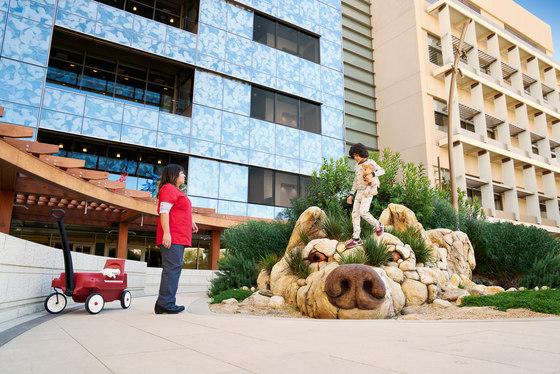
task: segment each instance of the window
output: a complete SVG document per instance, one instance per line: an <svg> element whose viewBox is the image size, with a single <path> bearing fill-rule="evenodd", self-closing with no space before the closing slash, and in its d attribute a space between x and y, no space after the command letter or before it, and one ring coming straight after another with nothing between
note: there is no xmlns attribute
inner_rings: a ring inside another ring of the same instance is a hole
<svg viewBox="0 0 560 374"><path fill-rule="evenodd" d="M496 140L496 131L493 129L487 129L487 136L488 138Z"/></svg>
<svg viewBox="0 0 560 374"><path fill-rule="evenodd" d="M197 33L199 0L97 0L98 2L153 20L191 32Z"/></svg>
<svg viewBox="0 0 560 374"><path fill-rule="evenodd" d="M532 143L531 145L532 153L538 155L539 155L539 148L537 143Z"/></svg>
<svg viewBox="0 0 560 374"><path fill-rule="evenodd" d="M320 105L290 96L253 86L252 88L251 109L251 117L315 133L320 134L321 130L321 116Z"/></svg>
<svg viewBox="0 0 560 374"><path fill-rule="evenodd" d="M461 129L462 128L472 132L476 132L475 131L474 123L472 121L468 120L461 119L460 122Z"/></svg>
<svg viewBox="0 0 560 374"><path fill-rule="evenodd" d="M440 131L447 132L448 130L448 119L446 103L438 100L434 99L434 113L436 129Z"/></svg>
<svg viewBox="0 0 560 374"><path fill-rule="evenodd" d="M54 31L47 75L47 81L51 84L60 85L79 90L92 92L120 100L124 100L159 109L161 111L188 116L192 113L192 100L194 69L181 65L153 58L114 46L68 34L59 30Z"/></svg>
<svg viewBox="0 0 560 374"><path fill-rule="evenodd" d="M307 184L311 178L294 174L253 167L249 167L249 174L248 203L286 207L290 207L292 199L299 197L303 197L307 196Z"/></svg>
<svg viewBox="0 0 560 374"><path fill-rule="evenodd" d="M429 58L430 62L431 62L439 66L443 66L443 58L441 46L441 40L438 38L428 34L428 44Z"/></svg>
<svg viewBox="0 0 560 374"><path fill-rule="evenodd" d="M541 218L547 219L547 213L546 204L540 201L539 206Z"/></svg>
<svg viewBox="0 0 560 374"><path fill-rule="evenodd" d="M480 188L467 188L467 197L469 201L474 203L476 201L475 200L480 203L482 197Z"/></svg>
<svg viewBox="0 0 560 374"><path fill-rule="evenodd" d="M502 211L503 209L503 194L501 193L496 193L498 194L494 194L494 201L495 209L498 210Z"/></svg>
<svg viewBox="0 0 560 374"><path fill-rule="evenodd" d="M254 15L253 40L260 43L305 59L315 63L320 63L320 57L319 38L303 31L256 13Z"/></svg>

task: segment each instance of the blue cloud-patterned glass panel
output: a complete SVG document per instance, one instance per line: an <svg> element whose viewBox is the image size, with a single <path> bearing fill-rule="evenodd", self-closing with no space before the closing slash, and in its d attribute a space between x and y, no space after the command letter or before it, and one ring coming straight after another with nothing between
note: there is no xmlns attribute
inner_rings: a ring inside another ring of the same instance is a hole
<svg viewBox="0 0 560 374"><path fill-rule="evenodd" d="M11 0L9 12L12 14L20 16L41 23L52 25L54 17L54 7L50 6L43 5L33 1L27 0Z"/></svg>
<svg viewBox="0 0 560 374"><path fill-rule="evenodd" d="M342 35L340 27L336 29L331 28L322 26L321 25L320 30L321 38L324 39L337 43L341 43L342 37Z"/></svg>
<svg viewBox="0 0 560 374"><path fill-rule="evenodd" d="M191 33L171 26L167 26L166 37L166 43L181 47L188 49L196 49L197 35Z"/></svg>
<svg viewBox="0 0 560 374"><path fill-rule="evenodd" d="M249 148L249 133L250 131L249 118L247 117L225 112L223 113L222 130L222 135L221 142L224 144L239 147Z"/></svg>
<svg viewBox="0 0 560 374"><path fill-rule="evenodd" d="M193 207L206 208L217 210L218 200L214 199L202 198L194 196L191 196L190 190L188 190L188 196L191 201Z"/></svg>
<svg viewBox="0 0 560 374"><path fill-rule="evenodd" d="M45 78L46 69L25 63L4 58L0 58L0 100L4 100L17 103L39 106L41 97L43 83Z"/></svg>
<svg viewBox="0 0 560 374"><path fill-rule="evenodd" d="M160 41L145 36L141 34L135 33L132 38L132 47L151 53L161 55L164 53L164 44Z"/></svg>
<svg viewBox="0 0 560 374"><path fill-rule="evenodd" d="M334 43L327 40L323 40L320 42L321 56L321 64L329 67L339 71L342 70L342 47L340 43Z"/></svg>
<svg viewBox="0 0 560 374"><path fill-rule="evenodd" d="M262 12L267 14L276 15L277 13L277 8L278 0L253 0L252 7Z"/></svg>
<svg viewBox="0 0 560 374"><path fill-rule="evenodd" d="M197 155L214 158L220 158L220 144L197 139L191 139L191 153Z"/></svg>
<svg viewBox="0 0 560 374"><path fill-rule="evenodd" d="M249 68L252 66L251 59L250 55L248 55L248 51L250 51L252 47L252 42L249 40L242 37L231 34L228 33L227 38L226 49L226 53L225 58L227 62L242 66Z"/></svg>
<svg viewBox="0 0 560 374"><path fill-rule="evenodd" d="M99 37L119 44L127 45L131 45L131 37L132 33L130 30L126 30L118 28L101 23L97 22L95 29L94 34Z"/></svg>
<svg viewBox="0 0 560 374"><path fill-rule="evenodd" d="M300 62L302 59L293 55L284 52L278 51L277 54L277 77L289 81L300 82Z"/></svg>
<svg viewBox="0 0 560 374"><path fill-rule="evenodd" d="M217 161L201 159L192 156L189 160L188 183L188 194L194 196L213 198L218 198L219 185L220 163Z"/></svg>
<svg viewBox="0 0 560 374"><path fill-rule="evenodd" d="M220 158L224 160L233 162L246 164L248 161L248 156L249 152L248 149L239 148L226 145L222 144L221 149Z"/></svg>
<svg viewBox="0 0 560 374"><path fill-rule="evenodd" d="M198 52L212 57L220 59L224 59L225 55L226 43L226 32L222 30L200 23L199 26L198 40L198 44L197 48Z"/></svg>
<svg viewBox="0 0 560 374"><path fill-rule="evenodd" d="M154 131L128 126L122 126L121 142L147 146L150 147L156 147L156 134Z"/></svg>
<svg viewBox="0 0 560 374"><path fill-rule="evenodd" d="M323 91L322 96L322 100L318 100L321 101L326 105L334 108L340 110L344 110L344 98L341 96L334 96L329 94Z"/></svg>
<svg viewBox="0 0 560 374"><path fill-rule="evenodd" d="M275 217L275 209L273 206L269 206L252 204L248 204L248 208L247 215L250 217L261 218L274 219Z"/></svg>
<svg viewBox="0 0 560 374"><path fill-rule="evenodd" d="M194 103L210 107L222 109L223 99L223 78L218 75L198 70L196 71L195 82Z"/></svg>
<svg viewBox="0 0 560 374"><path fill-rule="evenodd" d="M302 16L301 26L305 29L317 34L320 34L320 26L319 22L309 18L306 18Z"/></svg>
<svg viewBox="0 0 560 374"><path fill-rule="evenodd" d="M220 214L224 214L242 216L247 216L247 204L245 203L228 201L224 200L219 200L218 208L217 213Z"/></svg>
<svg viewBox="0 0 560 374"><path fill-rule="evenodd" d="M83 121L82 131L82 135L116 141L120 141L121 125L116 123L104 121L86 117Z"/></svg>
<svg viewBox="0 0 560 374"><path fill-rule="evenodd" d="M277 77L276 84L273 88L293 95L298 96L300 95L301 87L301 85L297 83L290 81L288 81L278 78Z"/></svg>
<svg viewBox="0 0 560 374"><path fill-rule="evenodd" d="M278 1L278 5L277 16L281 19L285 20L287 22L298 25L301 23L300 8L300 0L282 0Z"/></svg>
<svg viewBox="0 0 560 374"><path fill-rule="evenodd" d="M124 109L123 124L126 125L134 126L152 130L157 130L158 126L158 119L159 111L141 108L134 106L126 105L125 103Z"/></svg>
<svg viewBox="0 0 560 374"><path fill-rule="evenodd" d="M218 110L198 105L194 105L192 121L192 127L191 134L193 138L197 138L219 143L221 131L222 112Z"/></svg>
<svg viewBox="0 0 560 374"><path fill-rule="evenodd" d="M321 102L322 101L322 97L320 89L308 87L306 86L300 85L300 92L299 96L303 98L312 100L317 102ZM320 85L320 82L317 83Z"/></svg>
<svg viewBox="0 0 560 374"><path fill-rule="evenodd" d="M319 1L332 7L336 9L340 9L341 7L341 1L339 0L319 0Z"/></svg>
<svg viewBox="0 0 560 374"><path fill-rule="evenodd" d="M5 108L3 117L0 118L0 122L1 122L30 127L36 127L37 125L39 114L39 109L35 107L0 101L0 106Z"/></svg>
<svg viewBox="0 0 560 374"><path fill-rule="evenodd" d="M252 42L253 46L253 54L252 65L254 69L260 72L265 73L272 76L276 76L276 71L277 51L274 49L264 45L256 42Z"/></svg>
<svg viewBox="0 0 560 374"><path fill-rule="evenodd" d="M77 115L83 115L84 111L86 96L75 93L48 87L45 88L43 103L43 108L45 108L67 113Z"/></svg>
<svg viewBox="0 0 560 374"><path fill-rule="evenodd" d="M248 39L252 39L253 31L253 13L239 7L231 3L227 3L228 10L227 21L227 31L234 34L241 36Z"/></svg>
<svg viewBox="0 0 560 374"><path fill-rule="evenodd" d="M343 140L322 136L322 157L328 160L332 158L337 159L344 156L344 142Z"/></svg>
<svg viewBox="0 0 560 374"><path fill-rule="evenodd" d="M132 14L108 5L100 4L98 8L97 21L104 24L113 26L128 31L132 31L134 18L134 15Z"/></svg>
<svg viewBox="0 0 560 374"><path fill-rule="evenodd" d="M4 37L5 25L7 17L7 13L2 11L0 11L0 40L3 40ZM0 45L0 54L1 56L2 48L1 43Z"/></svg>
<svg viewBox="0 0 560 374"><path fill-rule="evenodd" d="M300 0L300 13L302 17L302 23L314 24L315 25L320 24L320 3L316 0Z"/></svg>
<svg viewBox="0 0 560 374"><path fill-rule="evenodd" d="M43 109L41 112L41 116L39 126L40 128L44 128L59 131L75 134L80 134L82 129L82 125L83 117L49 110Z"/></svg>
<svg viewBox="0 0 560 374"><path fill-rule="evenodd" d="M343 111L337 110L324 105L321 108L321 125L322 135L326 135L331 137L338 138L342 139L344 130L344 115Z"/></svg>
<svg viewBox="0 0 560 374"><path fill-rule="evenodd" d="M326 67L322 67L321 72L321 83L322 83L321 87L323 92L328 92L333 95L338 96L344 96L343 76L342 72L336 71Z"/></svg>
<svg viewBox="0 0 560 374"><path fill-rule="evenodd" d="M255 83L268 87L272 87L272 88L276 87L276 78L270 75L253 70L252 73L252 82Z"/></svg>
<svg viewBox="0 0 560 374"><path fill-rule="evenodd" d="M3 56L41 66L46 66L48 59L48 49L50 45L51 33L51 26L41 24L9 14L5 31L5 35L2 52Z"/></svg>
<svg viewBox="0 0 560 374"><path fill-rule="evenodd" d="M224 110L247 116L250 116L251 94L251 86L240 82L228 79L224 79L224 85L223 108Z"/></svg>
<svg viewBox="0 0 560 374"><path fill-rule="evenodd" d="M299 134L299 130L289 127L281 125L276 125L276 154L283 156L295 158L299 158L299 143L300 139Z"/></svg>
<svg viewBox="0 0 560 374"><path fill-rule="evenodd" d="M173 135L169 134L162 133L158 133L157 138L157 146L159 149L166 150L175 151L183 153L188 153L190 149L189 142L190 138L189 137Z"/></svg>
<svg viewBox="0 0 560 374"><path fill-rule="evenodd" d="M134 33L139 33L151 38L161 41L166 40L167 25L136 15L135 14L133 22L134 22L133 29Z"/></svg>
<svg viewBox="0 0 560 374"><path fill-rule="evenodd" d="M194 64L196 51L195 49L185 49L173 45L167 44L165 45L164 54L165 56L178 61L183 62L190 64Z"/></svg>
<svg viewBox="0 0 560 374"><path fill-rule="evenodd" d="M199 22L220 28L225 30L227 26L226 22L228 18L224 16L227 14L227 5L226 1L222 0L200 0L200 13Z"/></svg>
<svg viewBox="0 0 560 374"><path fill-rule="evenodd" d="M319 170L319 169L321 165L320 163L307 162L307 161L300 160L300 169L299 173L302 174L307 175L311 175L314 171Z"/></svg>
<svg viewBox="0 0 560 374"><path fill-rule="evenodd" d="M285 213L287 208L281 207L275 207L275 219L282 219L280 218L285 217Z"/></svg>
<svg viewBox="0 0 560 374"><path fill-rule="evenodd" d="M97 10L99 3L94 1L86 0L58 0L58 10L62 10L90 19L95 20L97 16Z"/></svg>
<svg viewBox="0 0 560 374"><path fill-rule="evenodd" d="M310 133L305 131L300 131L300 152L299 154L301 159L304 160L317 163L321 163L322 160L321 155L321 136L317 134Z"/></svg>
<svg viewBox="0 0 560 374"><path fill-rule="evenodd" d="M274 169L276 166L275 156L271 154L267 153L250 150L249 157L249 164L252 165L261 167Z"/></svg>
<svg viewBox="0 0 560 374"><path fill-rule="evenodd" d="M332 29L340 29L341 25L341 11L322 3L320 5L321 22L321 26Z"/></svg>
<svg viewBox="0 0 560 374"><path fill-rule="evenodd" d="M310 61L305 60L301 58L300 64L301 62L301 68L300 72L301 80L301 84L319 90L320 84L321 66Z"/></svg>
<svg viewBox="0 0 560 374"><path fill-rule="evenodd" d="M276 156L276 168L280 170L295 173L299 173L299 160L297 159L279 156Z"/></svg>
<svg viewBox="0 0 560 374"><path fill-rule="evenodd" d="M220 180L219 199L247 202L248 186L248 168L249 167L224 163L220 163Z"/></svg>
<svg viewBox="0 0 560 374"><path fill-rule="evenodd" d="M0 11L4 11L7 12L8 10L9 0L0 0Z"/></svg>
<svg viewBox="0 0 560 374"><path fill-rule="evenodd" d="M223 72L224 68L225 61L214 57L202 54L198 53L200 54L197 54L196 62L197 66L205 68L211 70L219 72Z"/></svg>
<svg viewBox="0 0 560 374"><path fill-rule="evenodd" d="M223 71L224 74L230 75L236 78L245 80L250 81L251 79L251 69L237 65L226 62Z"/></svg>
<svg viewBox="0 0 560 374"><path fill-rule="evenodd" d="M176 115L163 112L160 112L159 117L159 126L158 130L162 132L186 136L190 136L191 126L191 118Z"/></svg>
<svg viewBox="0 0 560 374"><path fill-rule="evenodd" d="M88 96L86 100L85 111L85 116L105 121L109 121L117 123L121 123L123 119L123 104L117 102L94 98Z"/></svg>
<svg viewBox="0 0 560 374"><path fill-rule="evenodd" d="M276 125L273 123L259 120L255 119L250 119L250 148L254 150L270 153L275 153L276 135L275 137L276 129Z"/></svg>
<svg viewBox="0 0 560 374"><path fill-rule="evenodd" d="M58 26L64 27L69 29L88 34L93 34L95 27L95 21L67 12L58 9L55 24Z"/></svg>

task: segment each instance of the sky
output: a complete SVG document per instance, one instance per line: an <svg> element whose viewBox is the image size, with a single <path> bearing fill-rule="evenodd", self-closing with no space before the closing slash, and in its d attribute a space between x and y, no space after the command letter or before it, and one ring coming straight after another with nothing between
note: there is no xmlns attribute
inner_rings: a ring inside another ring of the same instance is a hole
<svg viewBox="0 0 560 374"><path fill-rule="evenodd" d="M555 61L560 63L560 0L513 0L517 3L543 21L551 26L552 36L553 41L554 53L552 57Z"/></svg>

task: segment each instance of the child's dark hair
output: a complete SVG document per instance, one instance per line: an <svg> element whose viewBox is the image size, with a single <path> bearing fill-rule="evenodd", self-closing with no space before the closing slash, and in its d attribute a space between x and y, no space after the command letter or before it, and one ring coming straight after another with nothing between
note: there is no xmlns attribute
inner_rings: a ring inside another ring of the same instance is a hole
<svg viewBox="0 0 560 374"><path fill-rule="evenodd" d="M366 148L362 143L357 143L353 145L352 145L349 151L349 155L351 159L356 154L361 157L366 158L370 157L369 156L369 152Z"/></svg>
<svg viewBox="0 0 560 374"><path fill-rule="evenodd" d="M159 191L165 184L170 183L174 185L175 185L176 181L179 176L180 172L184 172L184 168L180 165L176 164L168 164L163 168L160 180L160 183L158 193L158 197L159 195Z"/></svg>

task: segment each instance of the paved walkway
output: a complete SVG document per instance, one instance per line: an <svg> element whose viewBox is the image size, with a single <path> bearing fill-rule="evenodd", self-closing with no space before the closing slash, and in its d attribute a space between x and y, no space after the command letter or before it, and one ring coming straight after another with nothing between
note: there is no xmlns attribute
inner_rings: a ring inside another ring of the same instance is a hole
<svg viewBox="0 0 560 374"><path fill-rule="evenodd" d="M178 302L187 306L187 311L177 315L156 315L152 312L156 296L135 298L129 310L122 310L118 302L109 303L99 315L90 315L81 307L52 318L45 313L32 329L33 321L18 327L24 332L0 346L0 373L205 373L352 373L477 373L560 373L560 318L546 319L470 321L324 320L269 318L212 314L207 309L204 292L186 292L178 295ZM15 333L17 326L0 333L0 337L8 332Z"/></svg>

